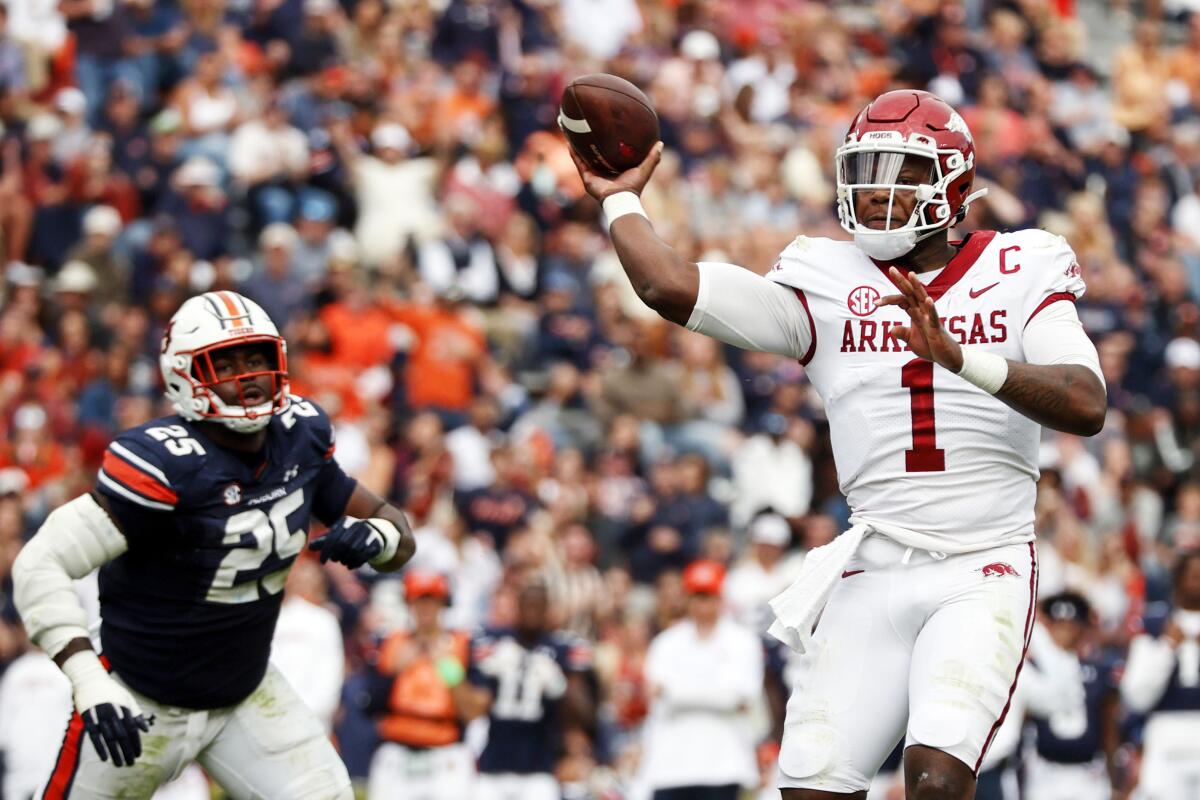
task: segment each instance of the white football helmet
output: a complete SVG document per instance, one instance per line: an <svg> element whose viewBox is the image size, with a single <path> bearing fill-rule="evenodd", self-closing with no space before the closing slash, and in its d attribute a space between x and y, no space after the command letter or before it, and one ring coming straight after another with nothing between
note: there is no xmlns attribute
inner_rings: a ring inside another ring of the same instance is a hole
<svg viewBox="0 0 1200 800"><path fill-rule="evenodd" d="M218 421L237 433L252 433L267 427L272 416L285 412L290 402L285 342L264 310L251 300L231 291L213 291L187 299L173 316L164 334L160 357L160 367L166 387L165 392L180 416L193 421L207 420ZM218 381L211 357L219 349L258 342L269 343L274 355L273 368L265 371L243 373ZM217 383L232 382L241 396L242 380L264 374L272 376L272 389L269 400L252 406L225 404L213 389Z"/></svg>

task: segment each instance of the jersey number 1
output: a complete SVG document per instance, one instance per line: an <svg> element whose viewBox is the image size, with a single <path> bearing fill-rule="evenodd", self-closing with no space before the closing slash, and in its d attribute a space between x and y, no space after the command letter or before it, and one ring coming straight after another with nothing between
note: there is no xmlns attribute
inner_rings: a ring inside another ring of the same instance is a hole
<svg viewBox="0 0 1200 800"><path fill-rule="evenodd" d="M933 362L918 358L904 364L901 374L901 385L910 390L912 434L913 448L905 451L906 472L939 472L945 470L945 451L936 447L933 378Z"/></svg>

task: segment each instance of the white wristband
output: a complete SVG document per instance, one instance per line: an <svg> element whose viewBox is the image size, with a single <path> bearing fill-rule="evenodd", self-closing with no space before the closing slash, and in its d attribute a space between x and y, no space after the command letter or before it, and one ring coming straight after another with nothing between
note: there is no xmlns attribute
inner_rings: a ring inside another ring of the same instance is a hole
<svg viewBox="0 0 1200 800"><path fill-rule="evenodd" d="M1003 385L1008 376L1008 363L1006 359L993 353L973 348L963 348L963 366L957 374L965 380L991 394L995 395Z"/></svg>
<svg viewBox="0 0 1200 800"><path fill-rule="evenodd" d="M371 518L364 521L373 527L384 540L384 548L378 555L369 562L372 566L379 566L385 564L394 558L403 537L402 531L391 521L381 518Z"/></svg>
<svg viewBox="0 0 1200 800"><path fill-rule="evenodd" d="M621 191L607 197L602 201L602 206L609 228L617 218L630 214L637 214L648 219L647 215L638 195L631 191Z"/></svg>

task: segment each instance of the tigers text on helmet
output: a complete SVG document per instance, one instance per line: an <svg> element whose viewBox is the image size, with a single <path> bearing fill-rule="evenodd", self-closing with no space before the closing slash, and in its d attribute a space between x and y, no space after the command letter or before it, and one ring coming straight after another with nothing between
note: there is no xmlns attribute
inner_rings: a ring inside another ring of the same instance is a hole
<svg viewBox="0 0 1200 800"><path fill-rule="evenodd" d="M835 156L838 214L842 227L854 236L855 244L869 256L879 260L893 260L911 251L917 242L964 219L971 202L986 194L986 189L969 193L975 173L974 145L970 131L962 117L948 104L929 92L914 90L895 90L879 96L856 116ZM872 228L857 218L856 197L860 193L887 193L887 216L883 229ZM928 161L927 177L914 182L897 182L906 160L915 158ZM915 207L907 220L894 221L891 216L898 192L915 192Z"/></svg>
<svg viewBox="0 0 1200 800"><path fill-rule="evenodd" d="M264 310L251 300L231 291L214 291L190 298L174 314L164 334L160 357L160 367L166 387L165 393L180 416L193 421L208 420L217 421L237 433L252 433L266 428L272 416L283 412L290 405L285 342ZM213 355L223 348L262 343L274 362L268 369L219 378L213 364ZM219 383L233 383L242 399L245 379L261 376L271 376L271 389L268 399L254 405L224 403L213 388Z"/></svg>

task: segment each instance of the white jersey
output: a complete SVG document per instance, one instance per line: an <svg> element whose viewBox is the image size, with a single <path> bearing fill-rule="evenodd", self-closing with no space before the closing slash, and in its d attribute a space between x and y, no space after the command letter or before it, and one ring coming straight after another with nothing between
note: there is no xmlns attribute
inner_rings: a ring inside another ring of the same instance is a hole
<svg viewBox="0 0 1200 800"><path fill-rule="evenodd" d="M839 481L855 519L869 523L909 544L952 553L1032 540L1040 425L938 365L918 358L890 330L909 323L906 312L895 306L877 307L879 298L899 292L883 268L849 242L799 237L784 250L768 279L796 290L808 322L794 337L809 343L801 359L826 406ZM960 342L1020 362L1026 361L1022 337L1029 320L1057 300L1076 300L1086 289L1072 251L1062 238L1036 229L1012 233L976 232L965 242L957 256L925 285L947 330ZM715 326L694 316L688 326L702 331Z"/></svg>

